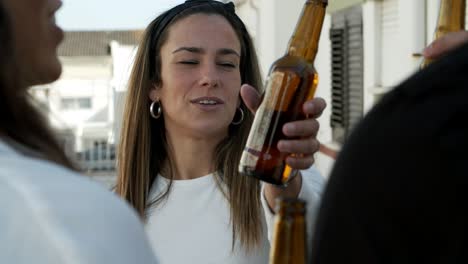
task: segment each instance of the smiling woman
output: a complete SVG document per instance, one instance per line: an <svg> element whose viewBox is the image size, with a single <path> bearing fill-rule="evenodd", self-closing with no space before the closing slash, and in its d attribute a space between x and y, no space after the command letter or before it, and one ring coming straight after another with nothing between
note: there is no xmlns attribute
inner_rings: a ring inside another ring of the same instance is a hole
<svg viewBox="0 0 468 264"><path fill-rule="evenodd" d="M256 179L239 175L238 165L253 119L253 113L260 101L258 88L262 87L258 64L252 40L243 23L235 13L234 4L208 0L189 0L158 16L147 28L139 46L129 84L119 148L117 193L134 206L147 223L147 230L154 250L163 263L222 263L226 264L243 263L255 264L268 262L269 246L268 235L272 229L274 200L278 196L299 196L307 200L310 207L308 224L313 222L322 186L321 176L314 170L306 171L300 176L286 188L278 189L269 185L262 186ZM317 149L318 144L315 137L317 131L316 120L308 119L287 124L297 129L285 130L285 135L301 139L281 141L287 146L280 151L300 154L291 166L297 169L308 169L313 163L312 155ZM303 106L305 113L311 116L319 116L325 106L321 100L313 100L314 107Z"/></svg>
<svg viewBox="0 0 468 264"><path fill-rule="evenodd" d="M239 69L241 48L235 32L226 19L218 15L196 14L172 24L168 39L161 49L161 72L162 82L152 88L148 95L152 101L159 101L164 113L165 125L169 140L177 144L188 144L182 141L187 133L192 133L188 138L199 137L210 138L209 142L204 140L205 149L212 154L218 142L228 136L228 128L240 103L239 95L241 84L241 78ZM203 173L208 174L213 168L207 167Z"/></svg>

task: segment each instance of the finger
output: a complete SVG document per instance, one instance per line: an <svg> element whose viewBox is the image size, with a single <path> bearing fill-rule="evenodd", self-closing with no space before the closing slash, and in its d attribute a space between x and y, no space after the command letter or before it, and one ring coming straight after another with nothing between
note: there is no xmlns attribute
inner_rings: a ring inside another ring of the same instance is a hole
<svg viewBox="0 0 468 264"><path fill-rule="evenodd" d="M253 86L246 84L245 84L241 86L240 94L242 99L244 103L251 112L254 114L261 102L261 97L259 93Z"/></svg>
<svg viewBox="0 0 468 264"><path fill-rule="evenodd" d="M304 113L307 115L311 118L316 118L320 117L326 107L326 101L322 98L317 97L307 101L304 103L303 108Z"/></svg>
<svg viewBox="0 0 468 264"><path fill-rule="evenodd" d="M293 169L304 170L309 168L314 164L315 160L313 156L314 155L306 155L308 156L297 157L293 156L289 156L286 158L286 162L289 166L293 168Z"/></svg>
<svg viewBox="0 0 468 264"><path fill-rule="evenodd" d="M286 123L283 127L283 134L289 137L315 137L317 134L320 127L320 125L318 121L314 119L308 119L304 120L300 120Z"/></svg>
<svg viewBox="0 0 468 264"><path fill-rule="evenodd" d="M303 154L307 155L316 153L319 149L320 145L319 141L314 138L306 138L308 139L288 140L280 140L277 145L278 150L285 153L290 153Z"/></svg>
<svg viewBox="0 0 468 264"><path fill-rule="evenodd" d="M468 31L460 31L456 32L452 32L445 35L439 38L432 42L429 46L424 49L423 54L426 58L432 59L436 59L465 43L468 42Z"/></svg>

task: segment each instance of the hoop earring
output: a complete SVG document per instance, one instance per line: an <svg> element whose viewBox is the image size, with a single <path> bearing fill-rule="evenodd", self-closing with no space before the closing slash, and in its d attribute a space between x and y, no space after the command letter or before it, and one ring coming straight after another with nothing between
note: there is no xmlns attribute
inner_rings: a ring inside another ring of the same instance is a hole
<svg viewBox="0 0 468 264"><path fill-rule="evenodd" d="M239 110L240 114L240 120L231 122L232 125L238 125L242 123L244 119L244 112L242 108L240 107L236 109L238 109Z"/></svg>
<svg viewBox="0 0 468 264"><path fill-rule="evenodd" d="M159 119L161 117L162 113L160 100L158 99L157 101L153 101L150 106L150 115L155 119ZM157 113L156 115L154 112L154 107L156 103L158 104Z"/></svg>

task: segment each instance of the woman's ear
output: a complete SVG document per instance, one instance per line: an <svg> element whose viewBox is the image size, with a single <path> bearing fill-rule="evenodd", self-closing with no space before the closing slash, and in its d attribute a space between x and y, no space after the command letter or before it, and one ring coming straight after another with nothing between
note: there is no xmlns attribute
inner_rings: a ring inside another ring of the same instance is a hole
<svg viewBox="0 0 468 264"><path fill-rule="evenodd" d="M153 84L150 90L148 95L150 100L153 101L155 101L159 100L159 93L160 87L158 86L159 85Z"/></svg>

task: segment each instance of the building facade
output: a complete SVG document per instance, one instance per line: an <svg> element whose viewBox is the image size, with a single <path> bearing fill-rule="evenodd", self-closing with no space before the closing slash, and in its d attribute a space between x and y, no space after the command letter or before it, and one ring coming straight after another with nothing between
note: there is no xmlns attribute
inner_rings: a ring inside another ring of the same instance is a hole
<svg viewBox="0 0 468 264"><path fill-rule="evenodd" d="M79 166L86 172L93 174L113 174L115 169L116 151L116 143L121 122L121 116L125 88L133 58L142 31L75 31L66 33L65 40L59 48L59 57L63 66L63 73L59 80L49 85L34 87L31 93L46 105L52 126L60 132L68 153L77 160Z"/></svg>

